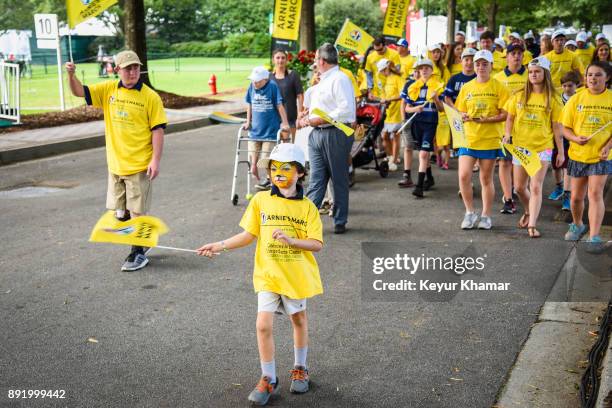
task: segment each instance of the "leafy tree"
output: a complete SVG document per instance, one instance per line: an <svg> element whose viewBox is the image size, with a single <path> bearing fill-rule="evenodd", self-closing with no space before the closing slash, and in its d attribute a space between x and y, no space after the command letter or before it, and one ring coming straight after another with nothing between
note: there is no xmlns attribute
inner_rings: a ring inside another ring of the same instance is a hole
<svg viewBox="0 0 612 408"><path fill-rule="evenodd" d="M381 34L383 19L383 15L377 0L323 0L315 6L315 15L317 44L321 44L324 42L335 42L337 35L341 28L346 18L348 18L353 22L375 37Z"/></svg>

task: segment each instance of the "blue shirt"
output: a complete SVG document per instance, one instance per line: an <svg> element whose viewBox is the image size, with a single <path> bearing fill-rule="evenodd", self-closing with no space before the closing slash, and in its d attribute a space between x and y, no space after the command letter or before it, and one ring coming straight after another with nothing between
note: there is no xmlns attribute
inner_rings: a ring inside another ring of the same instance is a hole
<svg viewBox="0 0 612 408"><path fill-rule="evenodd" d="M462 72L452 76L449 80L442 96L444 97L447 96L454 102L455 102L458 96L460 90L463 85L468 82L475 78L476 78L476 73L470 76L466 75Z"/></svg>
<svg viewBox="0 0 612 408"><path fill-rule="evenodd" d="M438 119L438 113L436 105L432 102L427 102L426 98L428 89L427 85L424 85L421 89L418 96L416 100L413 100L407 95L408 87L405 87L406 93L405 102L410 105L415 106L424 105L424 110L420 113L417 116L414 120L415 121L427 123L437 123Z"/></svg>
<svg viewBox="0 0 612 408"><path fill-rule="evenodd" d="M276 140L280 125L281 119L278 110L278 105L283 105L283 100L279 89L276 83L269 80L261 89L256 89L251 82L246 94L245 101L251 105L251 120L250 139L257 139Z"/></svg>

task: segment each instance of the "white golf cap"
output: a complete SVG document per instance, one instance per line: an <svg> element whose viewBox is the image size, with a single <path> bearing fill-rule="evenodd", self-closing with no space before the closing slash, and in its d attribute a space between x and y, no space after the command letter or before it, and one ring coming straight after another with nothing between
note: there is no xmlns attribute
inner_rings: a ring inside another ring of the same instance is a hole
<svg viewBox="0 0 612 408"><path fill-rule="evenodd" d="M565 32L562 30L555 30L552 35L551 40L553 40L558 37L561 36L566 36Z"/></svg>
<svg viewBox="0 0 612 408"><path fill-rule="evenodd" d="M493 56L491 52L487 50L480 50L475 54L474 58L474 62L479 61L477 60L483 59L489 62L489 63L493 63Z"/></svg>
<svg viewBox="0 0 612 408"><path fill-rule="evenodd" d="M432 68L433 68L434 64L433 63L430 59L429 59L426 58L418 60L415 64L415 68L417 68L421 66L425 66L426 65Z"/></svg>
<svg viewBox="0 0 612 408"><path fill-rule="evenodd" d="M526 33L525 33L524 37L525 41L527 39L535 39L535 37L531 30Z"/></svg>
<svg viewBox="0 0 612 408"><path fill-rule="evenodd" d="M547 70L550 71L551 62L544 56L539 56L529 62L528 66L537 66Z"/></svg>
<svg viewBox="0 0 612 408"><path fill-rule="evenodd" d="M266 68L262 66L259 66L254 68L248 78L252 81L256 82L269 78L270 73Z"/></svg>
<svg viewBox="0 0 612 408"><path fill-rule="evenodd" d="M467 48L464 49L461 55L461 59L468 56L472 56L472 57L476 55L477 51L476 49L467 47L469 48Z"/></svg>
<svg viewBox="0 0 612 408"><path fill-rule="evenodd" d="M604 33L600 33L596 35L595 39L598 40L603 39L607 39L607 38Z"/></svg>
<svg viewBox="0 0 612 408"><path fill-rule="evenodd" d="M440 43L435 43L428 46L428 51L433 51L437 49L440 50L442 50L442 47Z"/></svg>
<svg viewBox="0 0 612 408"><path fill-rule="evenodd" d="M504 40L501 38L497 38L494 40L494 44L498 45L502 48L505 48L506 44Z"/></svg>
<svg viewBox="0 0 612 408"><path fill-rule="evenodd" d="M379 72L383 71L385 69L389 66L390 62L388 59L384 58L382 58L382 59L378 61L376 65Z"/></svg>
<svg viewBox="0 0 612 408"><path fill-rule="evenodd" d="M459 30L454 34L457 35L462 35L464 37L466 36L465 32L460 30Z"/></svg>
<svg viewBox="0 0 612 408"><path fill-rule="evenodd" d="M517 39L521 39L521 38L520 34L516 32L511 32L509 36Z"/></svg>
<svg viewBox="0 0 612 408"><path fill-rule="evenodd" d="M270 161L276 161L285 163L290 162L296 162L300 164L304 167L305 165L305 156L303 151L298 145L290 143L281 143L276 145L271 152L269 157L260 159L257 163L257 167L264 168L268 168Z"/></svg>
<svg viewBox="0 0 612 408"><path fill-rule="evenodd" d="M588 37L586 32L581 32L577 34L576 38L576 42L586 42L588 41Z"/></svg>
<svg viewBox="0 0 612 408"><path fill-rule="evenodd" d="M572 46L577 47L577 43L573 40L568 40L564 45L564 47Z"/></svg>

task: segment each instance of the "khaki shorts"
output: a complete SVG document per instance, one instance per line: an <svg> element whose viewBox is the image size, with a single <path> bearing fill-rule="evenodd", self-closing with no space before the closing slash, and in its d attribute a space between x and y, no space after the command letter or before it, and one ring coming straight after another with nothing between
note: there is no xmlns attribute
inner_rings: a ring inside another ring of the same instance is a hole
<svg viewBox="0 0 612 408"><path fill-rule="evenodd" d="M283 295L267 291L258 292L258 312L267 312L291 315L306 310L306 299L291 299Z"/></svg>
<svg viewBox="0 0 612 408"><path fill-rule="evenodd" d="M401 137L402 147L405 148L415 150L416 144L412 134L411 127L410 125L407 125L401 133Z"/></svg>
<svg viewBox="0 0 612 408"><path fill-rule="evenodd" d="M112 210L126 210L138 214L145 214L149 211L152 193L152 183L145 171L125 176L121 176L109 173L107 198L106 207Z"/></svg>
<svg viewBox="0 0 612 408"><path fill-rule="evenodd" d="M276 145L276 141L265 142L259 141L248 141L248 149L250 158L255 156L253 155L257 155L257 160L268 157L273 149Z"/></svg>

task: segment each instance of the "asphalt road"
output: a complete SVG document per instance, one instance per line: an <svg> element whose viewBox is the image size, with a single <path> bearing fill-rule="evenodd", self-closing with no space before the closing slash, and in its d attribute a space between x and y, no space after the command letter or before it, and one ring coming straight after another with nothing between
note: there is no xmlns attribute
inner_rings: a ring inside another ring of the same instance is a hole
<svg viewBox="0 0 612 408"><path fill-rule="evenodd" d="M38 197L16 197L0 193L2 255L0 259L0 407L248 407L246 397L260 376L255 334L256 298L251 285L253 246L209 260L188 254L153 250L150 265L136 273L119 272L127 247L87 242L90 230L104 210L106 179L104 149L92 150L0 168L0 189L26 185L60 186L61 190ZM560 203L545 202L539 227L544 237L536 242L514 227L519 217L495 214L493 231L460 231L463 207L457 196L456 170L445 172L435 169L437 187L423 200L415 200L409 191L396 188L398 172L383 180L376 172L358 170L358 183L351 191L349 232L342 236L333 235L331 218L323 216L325 247L317 256L326 293L309 301L311 392L298 397L288 393L288 371L294 363L290 325L284 315L276 319L275 335L281 394L271 402L271 406L311 407L491 407L516 357L568 252L561 239L567 225L558 218ZM419 243L428 247L471 240L482 249L493 243L505 251L490 263L490 277L514 276L520 291L537 285L543 295L508 301L463 302L460 295L452 301L374 302L361 298L361 241ZM237 233L245 201L234 207L229 203L236 127L214 126L167 136L160 178L155 182L152 214L161 217L171 228L159 244L190 248ZM65 400L8 399L9 389L65 390Z"/></svg>

